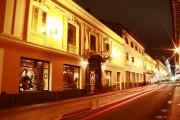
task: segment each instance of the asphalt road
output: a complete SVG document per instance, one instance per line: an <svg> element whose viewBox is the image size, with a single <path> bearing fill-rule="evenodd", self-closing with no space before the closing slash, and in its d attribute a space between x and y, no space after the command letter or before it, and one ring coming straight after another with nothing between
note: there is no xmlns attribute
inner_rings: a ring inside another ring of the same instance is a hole
<svg viewBox="0 0 180 120"><path fill-rule="evenodd" d="M123 104L116 107L113 107L113 109L107 110L109 107L116 106L116 104L98 109L86 112L82 114L64 119L65 120L167 120L170 109L171 100L173 93L174 87L173 85L169 85L167 84L166 86L160 89L148 94L142 96L131 101L128 101ZM105 109L105 112L101 112L104 111Z"/></svg>

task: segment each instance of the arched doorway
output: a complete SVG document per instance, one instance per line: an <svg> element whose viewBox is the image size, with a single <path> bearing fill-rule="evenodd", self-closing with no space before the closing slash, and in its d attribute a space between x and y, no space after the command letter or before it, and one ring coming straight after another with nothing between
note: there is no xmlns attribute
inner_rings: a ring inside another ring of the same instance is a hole
<svg viewBox="0 0 180 120"><path fill-rule="evenodd" d="M88 91L92 94L96 93L101 91L102 87L102 81L101 79L102 77L101 64L103 61L102 57L99 55L91 55L89 59L88 60L89 64L86 71L86 85L89 89L91 91Z"/></svg>

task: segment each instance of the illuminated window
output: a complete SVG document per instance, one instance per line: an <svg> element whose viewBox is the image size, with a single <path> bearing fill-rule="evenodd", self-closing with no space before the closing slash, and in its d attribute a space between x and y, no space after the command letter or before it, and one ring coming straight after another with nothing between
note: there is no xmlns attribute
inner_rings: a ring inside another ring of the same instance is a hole
<svg viewBox="0 0 180 120"><path fill-rule="evenodd" d="M112 72L110 71L105 70L105 79L104 83L106 87L108 87L112 86L112 84L111 81L112 83L111 76Z"/></svg>
<svg viewBox="0 0 180 120"><path fill-rule="evenodd" d="M63 81L64 89L75 89L80 88L79 83L80 85L80 67L78 66L74 66L65 64L63 67Z"/></svg>
<svg viewBox="0 0 180 120"><path fill-rule="evenodd" d="M96 37L94 35L90 35L90 50L92 51L96 51Z"/></svg>
<svg viewBox="0 0 180 120"><path fill-rule="evenodd" d="M45 12L41 9L37 7L33 6L32 11L32 16L31 29L32 31L40 34L45 35L46 33L46 25L47 13Z"/></svg>
<svg viewBox="0 0 180 120"><path fill-rule="evenodd" d="M110 50L110 46L107 39L106 41L105 39L104 46L104 51L109 52Z"/></svg>
<svg viewBox="0 0 180 120"><path fill-rule="evenodd" d="M68 44L70 44L75 46L76 44L76 27L73 25L68 23Z"/></svg>
<svg viewBox="0 0 180 120"><path fill-rule="evenodd" d="M49 86L49 62L33 59L25 58L21 58L20 65L21 65L20 68L20 91L37 91L48 90Z"/></svg>

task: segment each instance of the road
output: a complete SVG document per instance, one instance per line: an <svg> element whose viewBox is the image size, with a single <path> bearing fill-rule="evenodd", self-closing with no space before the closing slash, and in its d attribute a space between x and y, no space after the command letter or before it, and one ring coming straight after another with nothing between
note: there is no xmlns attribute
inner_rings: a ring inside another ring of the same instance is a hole
<svg viewBox="0 0 180 120"><path fill-rule="evenodd" d="M65 118L62 120L166 120L168 116L169 110L170 110L169 107L171 103L172 93L173 95L174 86L170 84L168 84L162 88L147 94L142 95L133 99L124 101L125 102L110 105L105 107L100 108L95 110L87 111L79 115L77 115L70 117Z"/></svg>

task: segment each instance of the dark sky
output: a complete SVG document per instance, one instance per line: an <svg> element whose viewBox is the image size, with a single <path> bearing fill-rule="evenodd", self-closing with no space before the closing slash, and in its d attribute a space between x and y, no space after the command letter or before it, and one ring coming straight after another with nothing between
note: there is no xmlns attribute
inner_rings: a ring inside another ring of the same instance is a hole
<svg viewBox="0 0 180 120"><path fill-rule="evenodd" d="M138 37L144 42L148 50L149 52L150 50L150 55L153 55L159 58L162 58L162 56L166 57L170 57L172 53L172 51L170 52L166 50L161 50L164 49L171 49L173 48L173 44L171 40L172 36L172 25L171 8L170 1L168 0L73 0L81 6L86 9L89 8L91 9L91 14L94 16L98 19L102 19L104 20L122 24L122 25L127 27Z"/></svg>

